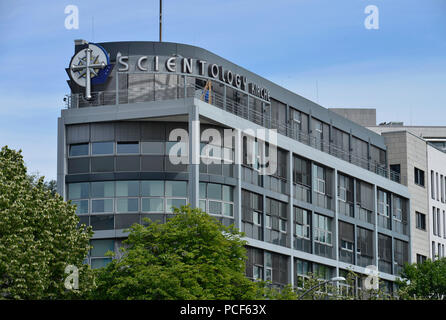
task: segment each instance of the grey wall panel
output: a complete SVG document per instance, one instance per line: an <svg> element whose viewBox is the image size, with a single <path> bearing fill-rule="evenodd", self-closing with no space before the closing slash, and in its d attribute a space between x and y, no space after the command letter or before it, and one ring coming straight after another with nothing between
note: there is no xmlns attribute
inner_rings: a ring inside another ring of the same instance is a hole
<svg viewBox="0 0 446 320"><path fill-rule="evenodd" d="M170 157L165 157L165 161L164 163L165 167L165 171L174 172L187 172L188 170L188 165L184 164L172 164L169 158Z"/></svg>
<svg viewBox="0 0 446 320"><path fill-rule="evenodd" d="M141 141L166 141L165 124L166 123L152 122L141 122Z"/></svg>
<svg viewBox="0 0 446 320"><path fill-rule="evenodd" d="M142 156L141 165L141 171L150 171L148 172L155 171L163 171L164 169L164 156Z"/></svg>
<svg viewBox="0 0 446 320"><path fill-rule="evenodd" d="M114 141L115 139L115 134L114 123L92 123L91 126L91 140L92 142L101 141Z"/></svg>
<svg viewBox="0 0 446 320"><path fill-rule="evenodd" d="M68 159L68 174L87 173L89 173L90 165L89 167L90 162L90 158L86 157L82 158Z"/></svg>
<svg viewBox="0 0 446 320"><path fill-rule="evenodd" d="M136 223L140 223L140 214L116 214L115 217L115 229L120 229L129 228L132 224Z"/></svg>
<svg viewBox="0 0 446 320"><path fill-rule="evenodd" d="M95 173L102 172L113 172L114 170L114 158L115 157L112 156L108 157L92 157L91 160L91 172Z"/></svg>
<svg viewBox="0 0 446 320"><path fill-rule="evenodd" d="M140 171L140 157L138 156L120 156L116 157L116 171Z"/></svg>
<svg viewBox="0 0 446 320"><path fill-rule="evenodd" d="M90 135L90 131L89 124L80 124L78 125L71 125L67 126L67 144L78 143L89 142Z"/></svg>
<svg viewBox="0 0 446 320"><path fill-rule="evenodd" d="M139 122L120 122L115 124L116 134L116 140L119 141L139 141L140 139L140 127Z"/></svg>

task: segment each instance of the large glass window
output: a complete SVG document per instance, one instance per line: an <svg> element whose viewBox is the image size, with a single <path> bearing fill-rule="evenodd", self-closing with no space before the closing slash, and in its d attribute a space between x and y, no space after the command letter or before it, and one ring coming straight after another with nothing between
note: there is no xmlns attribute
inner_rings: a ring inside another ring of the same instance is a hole
<svg viewBox="0 0 446 320"><path fill-rule="evenodd" d="M89 183L73 183L68 185L68 198L71 200L76 199L89 198Z"/></svg>
<svg viewBox="0 0 446 320"><path fill-rule="evenodd" d="M146 197L148 196L153 197L164 196L165 192L164 191L164 181L158 181L154 180L152 181L142 181L141 184L141 192L142 196Z"/></svg>
<svg viewBox="0 0 446 320"><path fill-rule="evenodd" d="M150 142L141 142L141 150L142 154L157 155L163 155L164 153L164 142L158 142L152 141Z"/></svg>
<svg viewBox="0 0 446 320"><path fill-rule="evenodd" d="M319 242L319 243L327 245L331 245L332 243L332 235L331 218L324 216L320 214L314 214L314 238L315 242Z"/></svg>
<svg viewBox="0 0 446 320"><path fill-rule="evenodd" d="M93 142L92 145L92 154L95 155L105 155L114 154L114 142L110 141L111 142Z"/></svg>
<svg viewBox="0 0 446 320"><path fill-rule="evenodd" d="M70 145L69 151L69 155L70 157L79 156L87 156L89 153L89 144L87 143L83 143L81 144L74 144Z"/></svg>
<svg viewBox="0 0 446 320"><path fill-rule="evenodd" d="M166 186L165 184L166 192L166 196L175 197L186 197L187 195L187 182L185 181L166 181Z"/></svg>
<svg viewBox="0 0 446 320"><path fill-rule="evenodd" d="M113 212L113 199L93 199L92 202L92 213L109 213Z"/></svg>
<svg viewBox="0 0 446 320"><path fill-rule="evenodd" d="M120 154L139 154L140 150L139 149L139 142L118 142L117 145L117 153Z"/></svg>
<svg viewBox="0 0 446 320"><path fill-rule="evenodd" d="M114 184L113 180L108 182L92 182L91 185L91 197L94 198L101 198L114 197L115 194L114 189Z"/></svg>
<svg viewBox="0 0 446 320"><path fill-rule="evenodd" d="M72 204L76 205L77 206L76 210L76 214L87 214L89 211L89 201L87 200L72 200Z"/></svg>
<svg viewBox="0 0 446 320"><path fill-rule="evenodd" d="M145 212L164 212L164 198L142 198L142 211Z"/></svg>
<svg viewBox="0 0 446 320"><path fill-rule="evenodd" d="M116 184L116 196L121 197L135 197L139 196L139 181L117 181Z"/></svg>

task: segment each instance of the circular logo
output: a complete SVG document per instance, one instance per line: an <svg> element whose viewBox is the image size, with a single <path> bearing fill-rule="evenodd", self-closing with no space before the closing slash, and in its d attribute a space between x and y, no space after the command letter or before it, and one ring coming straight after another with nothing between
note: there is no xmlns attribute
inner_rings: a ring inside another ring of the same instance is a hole
<svg viewBox="0 0 446 320"><path fill-rule="evenodd" d="M70 75L73 81L79 85L79 86L86 87L90 85L90 81L94 78L100 76L101 70L104 70L109 64L109 58L105 50L101 47L95 44L90 43L87 48L80 50L72 59L70 63Z"/></svg>

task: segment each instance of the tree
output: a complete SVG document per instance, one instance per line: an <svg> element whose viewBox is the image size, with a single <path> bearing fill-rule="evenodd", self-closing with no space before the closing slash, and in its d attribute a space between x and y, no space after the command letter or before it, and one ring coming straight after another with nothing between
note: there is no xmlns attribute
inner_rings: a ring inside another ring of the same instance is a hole
<svg viewBox="0 0 446 320"><path fill-rule="evenodd" d="M47 181L45 180L44 179L43 184L44 189L50 191L52 195L55 195L57 191L57 182L54 180ZM27 177L32 187L34 187L38 184L41 177L39 173L38 172L36 173L28 174Z"/></svg>
<svg viewBox="0 0 446 320"><path fill-rule="evenodd" d="M229 227L224 226L214 218L197 208L192 209L188 206L184 206L175 210L176 215L164 224L147 220L148 224L144 225L135 224L129 229L130 233L124 247L122 257L114 260L104 268L98 270L96 276L97 287L93 295L94 299L153 299L157 300L172 299L253 299L261 297L261 292L256 283L250 281L244 274L246 256L245 241L240 240L241 234L233 226Z"/></svg>
<svg viewBox="0 0 446 320"><path fill-rule="evenodd" d="M78 218L75 213L75 206L65 202L60 195L51 193L45 185L43 177L38 179L33 185L27 175L21 151L17 152L6 147L1 148L0 157L0 298L15 299L50 299L81 298L86 296L93 287L93 274L89 267L82 263L89 251L89 239L92 234L91 228L78 227ZM66 265L72 265L78 268L79 276L79 290L66 290L64 283L69 274L65 274Z"/></svg>
<svg viewBox="0 0 446 320"><path fill-rule="evenodd" d="M428 259L421 263L407 264L404 266L400 276L402 278L398 281L399 291L398 295L403 299L432 299L430 300L446 299L446 257L433 261Z"/></svg>

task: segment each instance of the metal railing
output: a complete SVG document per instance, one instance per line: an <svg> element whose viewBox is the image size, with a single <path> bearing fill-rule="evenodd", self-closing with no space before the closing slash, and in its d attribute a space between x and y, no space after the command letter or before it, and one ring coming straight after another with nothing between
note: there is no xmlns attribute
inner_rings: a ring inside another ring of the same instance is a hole
<svg viewBox="0 0 446 320"><path fill-rule="evenodd" d="M67 108L76 108L123 104L154 101L195 97L233 114L270 129L277 129L279 134L280 133L307 145L327 153L397 182L402 183L400 174L391 170L384 165L374 161L371 158L365 159L355 154L352 148L348 151L330 142L325 141L317 137L294 128L289 123L282 123L267 115L252 108L251 107L249 100L255 98L244 93L247 99L240 99L237 101L228 96L225 96L213 90L209 91L203 86L186 82L175 85L160 85L138 94L131 91L129 96L129 90L119 90L117 98L116 91L93 92L91 100L87 100L82 93L67 95L64 100ZM247 103L241 103L242 100Z"/></svg>

